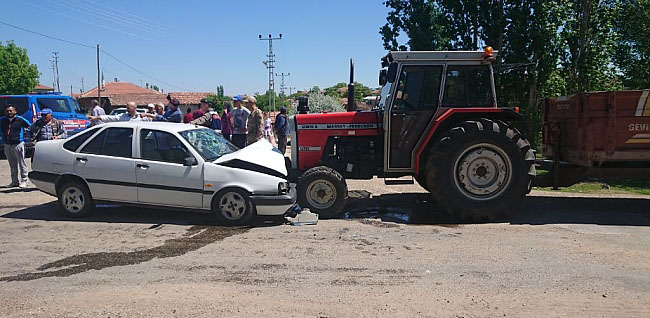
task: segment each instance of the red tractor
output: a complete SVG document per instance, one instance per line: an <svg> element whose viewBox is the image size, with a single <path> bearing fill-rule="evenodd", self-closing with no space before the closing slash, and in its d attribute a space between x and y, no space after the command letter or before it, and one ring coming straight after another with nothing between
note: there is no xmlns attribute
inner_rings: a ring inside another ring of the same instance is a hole
<svg viewBox="0 0 650 318"><path fill-rule="evenodd" d="M492 66L496 53L488 46L484 51L422 52L391 52L383 58L379 81L382 87L378 108L367 111L356 111L352 83L349 87L347 112L308 114L299 114L291 119L291 170L298 173L298 203L326 218L341 212L347 197L346 179L396 178L410 176L431 193L435 202L442 206L446 211L463 219L482 220L505 216L512 212L530 190L535 173L534 163L535 155L529 143L514 125L523 123L523 117L513 109L498 108Z"/></svg>

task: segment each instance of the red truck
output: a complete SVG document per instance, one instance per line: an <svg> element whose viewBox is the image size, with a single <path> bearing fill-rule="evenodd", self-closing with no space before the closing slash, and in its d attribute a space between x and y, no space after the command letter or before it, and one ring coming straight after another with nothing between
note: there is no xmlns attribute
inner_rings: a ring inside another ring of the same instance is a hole
<svg viewBox="0 0 650 318"><path fill-rule="evenodd" d="M566 186L580 181L588 177L611 177L650 178L650 90L630 90L613 92L594 92L546 99L543 103L543 125L542 148L543 156L550 159L544 162L553 164L552 173L536 179L536 185Z"/></svg>

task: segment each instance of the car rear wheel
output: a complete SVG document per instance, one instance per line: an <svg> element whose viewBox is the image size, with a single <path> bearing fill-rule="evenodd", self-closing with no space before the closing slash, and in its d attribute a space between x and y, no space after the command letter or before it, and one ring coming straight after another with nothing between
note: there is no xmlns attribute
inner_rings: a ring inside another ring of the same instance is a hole
<svg viewBox="0 0 650 318"><path fill-rule="evenodd" d="M243 225L250 222L254 215L254 211L252 202L249 196L245 191L237 189L225 189L218 193L213 200L212 209L215 216L220 223L227 225Z"/></svg>
<svg viewBox="0 0 650 318"><path fill-rule="evenodd" d="M89 215L94 207L94 203L91 195L86 185L78 181L67 181L58 188L58 203L60 211L65 215L72 217L81 217Z"/></svg>
<svg viewBox="0 0 650 318"><path fill-rule="evenodd" d="M328 218L333 217L341 211L347 198L347 186L341 174L331 168L323 166L308 169L299 179L297 188L298 192L298 201L300 206L309 208L313 212L324 218Z"/></svg>

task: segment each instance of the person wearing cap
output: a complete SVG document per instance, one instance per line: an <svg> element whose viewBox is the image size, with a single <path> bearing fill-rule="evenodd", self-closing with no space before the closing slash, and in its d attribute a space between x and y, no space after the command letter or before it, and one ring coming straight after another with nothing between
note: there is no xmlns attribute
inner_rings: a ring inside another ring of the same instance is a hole
<svg viewBox="0 0 650 318"><path fill-rule="evenodd" d="M232 98L235 107L230 114L230 119L232 130L232 143L239 148L244 148L247 144L247 124L250 112L247 108L242 108L242 104L243 98L240 94Z"/></svg>
<svg viewBox="0 0 650 318"><path fill-rule="evenodd" d="M91 116L99 116L106 115L104 109L100 106L98 101L96 100L92 100L92 105ZM100 120L92 120L91 122L91 126L94 126L102 123L102 121Z"/></svg>
<svg viewBox="0 0 650 318"><path fill-rule="evenodd" d="M288 136L290 131L289 123L286 116L287 111L287 107L280 107L280 113L276 116L275 123L276 139L278 146L278 148L284 156L286 151L287 141Z"/></svg>
<svg viewBox="0 0 650 318"><path fill-rule="evenodd" d="M153 103L149 103L147 106L147 113L151 114L155 114L156 113L155 108L156 107Z"/></svg>
<svg viewBox="0 0 650 318"><path fill-rule="evenodd" d="M177 123L181 123L183 119L183 115L179 107L180 102L175 98L168 97L169 102L167 105L167 109L163 115L157 115L149 114L143 113L145 114L140 114L141 117L151 119L155 121L172 122Z"/></svg>
<svg viewBox="0 0 650 318"><path fill-rule="evenodd" d="M262 111L258 108L256 102L256 98L252 96L247 98L246 105L247 108L250 112L248 119L247 136L247 144L249 145L254 143L263 138L264 138L264 120Z"/></svg>
<svg viewBox="0 0 650 318"><path fill-rule="evenodd" d="M201 125L212 129L219 130L221 129L221 119L218 113L211 108L211 103L207 100L203 99L201 102L200 109L196 112L200 112L201 116L191 121L190 120L190 124Z"/></svg>
<svg viewBox="0 0 650 318"><path fill-rule="evenodd" d="M144 117L138 114L137 109L137 104L133 102L128 102L126 106L126 112L122 114L116 115L89 116L89 119L94 120L100 120L104 122L111 122L132 121L152 121L152 118L148 118L145 116ZM155 116L150 114L142 114L142 115Z"/></svg>
<svg viewBox="0 0 650 318"><path fill-rule="evenodd" d="M5 111L6 116L0 117L0 135L4 143L4 152L10 167L11 179L11 183L5 187L12 188L18 186L21 188L28 188L28 173L25 158L25 149L24 145L25 137L25 129L30 127L29 122L21 116L17 115L17 109L11 104L6 104ZM17 175L20 169L20 181Z"/></svg>
<svg viewBox="0 0 650 318"><path fill-rule="evenodd" d="M67 138L67 133L64 128L63 123L54 118L53 119L52 110L48 108L41 109L41 117L37 120L29 127L29 131L31 135L32 142L38 142L46 140L50 140L63 139Z"/></svg>

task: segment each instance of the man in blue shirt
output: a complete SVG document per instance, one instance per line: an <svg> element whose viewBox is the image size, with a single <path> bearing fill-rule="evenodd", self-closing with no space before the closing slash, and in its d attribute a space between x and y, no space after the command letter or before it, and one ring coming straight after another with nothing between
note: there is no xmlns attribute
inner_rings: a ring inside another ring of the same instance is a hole
<svg viewBox="0 0 650 318"><path fill-rule="evenodd" d="M276 117L275 123L275 127L278 146L278 148L282 153L284 155L286 151L287 142L287 138L289 134L290 130L289 123L286 116L287 111L287 107L281 107L280 112Z"/></svg>
<svg viewBox="0 0 650 318"><path fill-rule="evenodd" d="M14 106L8 103L5 110L6 116L0 118L0 133L4 142L4 152L9 164L11 173L11 183L5 187L12 188L18 186L21 188L27 188L28 173L25 158L25 149L24 145L25 137L25 129L30 127L29 122L24 118L18 115ZM20 168L20 180L18 177L18 171Z"/></svg>
<svg viewBox="0 0 650 318"><path fill-rule="evenodd" d="M169 98L169 102L167 105L167 109L163 115L158 115L143 113L139 115L142 117L146 117L151 118L155 121L161 121L168 122L181 123L183 118L183 114L179 107L180 103L176 98Z"/></svg>

